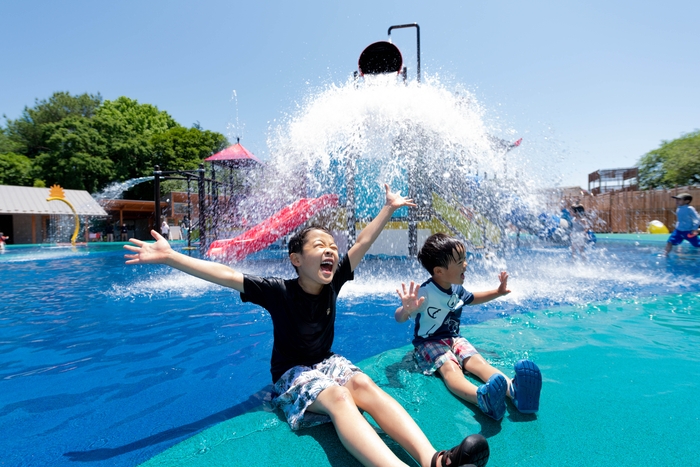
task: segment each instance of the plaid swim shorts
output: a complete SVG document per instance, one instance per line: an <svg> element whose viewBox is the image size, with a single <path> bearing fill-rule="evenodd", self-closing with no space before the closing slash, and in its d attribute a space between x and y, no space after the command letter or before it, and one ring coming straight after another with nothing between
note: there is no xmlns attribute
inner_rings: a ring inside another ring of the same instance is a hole
<svg viewBox="0 0 700 467"><path fill-rule="evenodd" d="M431 375L449 360L453 361L461 368L464 360L479 353L468 340L462 337L441 339L437 341L426 341L415 346L414 357L421 371L426 375Z"/></svg>
<svg viewBox="0 0 700 467"><path fill-rule="evenodd" d="M330 422L330 418L326 415L312 412L306 410L316 399L321 392L330 386L343 386L356 374L363 372L344 357L337 355L333 355L312 367L302 366L296 366L286 371L274 385L272 392L273 397L272 404L283 412L292 430L314 426Z"/></svg>

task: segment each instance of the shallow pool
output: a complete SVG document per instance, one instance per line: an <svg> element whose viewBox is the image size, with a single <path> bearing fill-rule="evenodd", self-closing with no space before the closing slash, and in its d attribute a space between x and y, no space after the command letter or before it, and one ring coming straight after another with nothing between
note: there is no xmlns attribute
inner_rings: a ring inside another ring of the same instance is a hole
<svg viewBox="0 0 700 467"><path fill-rule="evenodd" d="M241 302L238 294L160 266L124 266L121 245L83 248L10 247L0 257L3 273L0 309L0 465L74 465L77 461L92 465L129 466L139 464L190 436L260 405L260 392L270 383L269 362L272 335L269 317L263 309ZM496 287L498 270L509 270L511 295L473 310L463 321L466 336L472 324L490 329L482 343L477 335L472 340L494 364L508 363L509 358L578 346L568 341L588 340L607 350L606 375L616 374L614 366L633 366L635 357L669 366L675 352L680 359L679 370L688 376L680 381L655 379L652 365L648 371L648 385L663 387L663 393L697 394L699 381L697 355L700 338L698 303L700 254L685 248L668 259L658 256L664 246L632 242L600 243L584 262L573 262L566 249L532 243L490 259L473 259L464 286L473 291ZM415 262L393 258L368 259L356 272L356 280L345 286L340 298L334 350L356 361L409 344L411 325L394 323L393 312L399 302L394 291L401 281L428 277ZM294 271L286 262L260 259L241 264L240 269L254 274L292 276ZM608 377L602 400L620 400L637 388ZM562 394L561 407L570 407L582 399L591 399L590 385L580 384L580 394ZM629 322L625 314L615 315L619 304L636 305L648 320ZM566 373L588 380L596 376L578 373L574 361L588 356L571 351L572 361L551 374ZM590 425L581 429L596 429L596 419L609 416L611 408L583 408L590 416ZM630 427L644 427L639 411L625 410L614 415L629 418ZM685 432L700 421L682 420L676 426ZM651 410L665 398L648 393ZM537 332L545 318L549 330L556 322L556 332ZM659 329L674 329L673 334L657 337ZM664 358L653 356L657 344ZM616 326L635 332L615 332Z"/></svg>

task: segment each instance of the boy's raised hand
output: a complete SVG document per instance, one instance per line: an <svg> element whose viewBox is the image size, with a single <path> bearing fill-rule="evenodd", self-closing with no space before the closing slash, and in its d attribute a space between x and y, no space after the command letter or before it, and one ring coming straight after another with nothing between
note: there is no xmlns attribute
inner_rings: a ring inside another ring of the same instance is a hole
<svg viewBox="0 0 700 467"><path fill-rule="evenodd" d="M499 274L499 278L500 284L498 288L498 294L501 295L506 295L510 293L511 291L507 288L508 273L504 271Z"/></svg>
<svg viewBox="0 0 700 467"><path fill-rule="evenodd" d="M418 293L420 287L413 281L411 281L407 290L406 284L402 282L402 290L397 289L396 291L400 298L402 303L402 313L407 316L418 310L425 300L425 297L419 297Z"/></svg>
<svg viewBox="0 0 700 467"><path fill-rule="evenodd" d="M412 199L405 198L398 192L391 192L388 184L384 184L386 192L386 200L385 204L390 207L394 209L394 210L404 206L416 207L416 205Z"/></svg>
<svg viewBox="0 0 700 467"><path fill-rule="evenodd" d="M135 254L124 254L127 259L126 264L160 264L165 262L172 252L172 248L167 240L154 230L151 230L151 235L156 239L156 243L148 243L134 238L128 239L133 245L125 244L124 248L131 251Z"/></svg>
<svg viewBox="0 0 700 467"><path fill-rule="evenodd" d="M405 198L398 193L393 193L387 184L384 184L386 195L386 199L384 207L380 210L379 214L360 232L354 245L349 249L348 254L352 270L354 270L375 241L393 214L396 209L405 206L416 206L411 199Z"/></svg>

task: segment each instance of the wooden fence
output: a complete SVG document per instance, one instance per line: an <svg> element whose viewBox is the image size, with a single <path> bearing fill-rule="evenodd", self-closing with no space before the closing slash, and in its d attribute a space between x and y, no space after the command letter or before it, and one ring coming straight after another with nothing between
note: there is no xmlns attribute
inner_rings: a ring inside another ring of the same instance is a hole
<svg viewBox="0 0 700 467"><path fill-rule="evenodd" d="M594 231L599 232L628 233L635 232L646 232L649 222L656 220L660 221L672 232L676 222L676 204L672 196L679 193L690 193L693 197L692 205L700 212L700 187L680 187L668 190L630 191L611 192L592 196L585 196L579 200L586 211L595 220Z"/></svg>

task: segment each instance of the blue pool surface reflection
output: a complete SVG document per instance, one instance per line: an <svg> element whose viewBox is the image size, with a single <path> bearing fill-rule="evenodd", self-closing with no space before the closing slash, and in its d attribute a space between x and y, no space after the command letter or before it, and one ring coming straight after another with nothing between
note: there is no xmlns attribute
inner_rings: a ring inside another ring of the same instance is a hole
<svg viewBox="0 0 700 467"><path fill-rule="evenodd" d="M257 306L242 303L237 292L206 283L163 266L125 266L121 244L84 247L10 247L0 257L3 273L0 321L0 465L75 465L76 461L90 465L130 466L139 464L192 435L259 406L262 393L270 383L269 362L273 334L268 314ZM660 256L663 246L601 242L585 261L572 262L567 249L537 245L524 246L490 259L474 258L470 263L464 287L473 291L496 287L498 270L509 271L511 295L472 310L462 321L465 326L494 320L521 322L533 311L546 310L549 317L560 308L588 310L592 306L614 314L614 303L699 292L700 255L695 250L683 249L668 259ZM414 261L397 258L369 258L356 270L356 280L345 286L339 301L334 350L356 362L409 343L412 333L410 323L396 324L392 315L399 301L394 290L405 280L424 281L428 275ZM696 353L700 337L700 317L693 315L657 318L657 324L684 328L685 342L679 343L678 352ZM293 276L294 272L288 262L261 258L238 265L242 271L262 275ZM532 331L529 345L547 348ZM612 320L598 320L608 327Z"/></svg>

